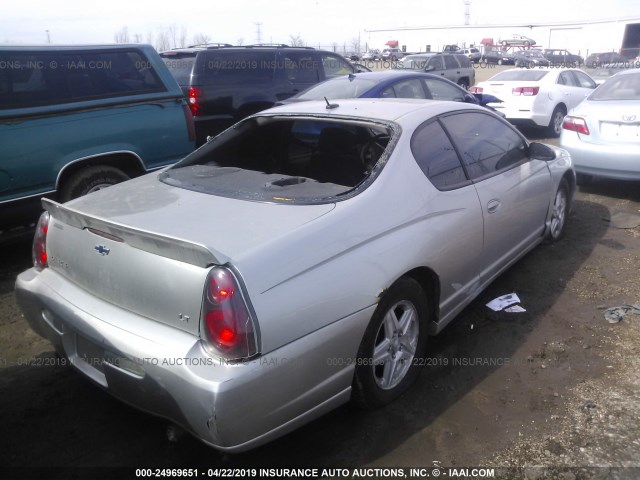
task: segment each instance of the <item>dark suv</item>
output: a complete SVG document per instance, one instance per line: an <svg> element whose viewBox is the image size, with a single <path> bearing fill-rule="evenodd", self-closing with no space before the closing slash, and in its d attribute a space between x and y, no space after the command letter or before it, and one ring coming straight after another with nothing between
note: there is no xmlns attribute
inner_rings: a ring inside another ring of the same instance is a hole
<svg viewBox="0 0 640 480"><path fill-rule="evenodd" d="M359 71L357 67L338 54L306 47L291 47L284 45L261 45L239 46L217 45L171 50L160 54L185 94L195 122L197 145L204 144L208 136L215 135L246 116L273 106L275 102L285 99L309 87L326 79Z"/></svg>

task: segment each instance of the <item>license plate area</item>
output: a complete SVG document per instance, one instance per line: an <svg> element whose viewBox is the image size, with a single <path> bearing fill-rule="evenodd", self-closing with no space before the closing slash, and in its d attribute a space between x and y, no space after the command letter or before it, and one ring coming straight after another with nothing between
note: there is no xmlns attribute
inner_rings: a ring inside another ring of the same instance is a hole
<svg viewBox="0 0 640 480"><path fill-rule="evenodd" d="M600 128L600 134L603 139L623 141L631 141L640 142L640 124L627 124L611 122L602 122Z"/></svg>

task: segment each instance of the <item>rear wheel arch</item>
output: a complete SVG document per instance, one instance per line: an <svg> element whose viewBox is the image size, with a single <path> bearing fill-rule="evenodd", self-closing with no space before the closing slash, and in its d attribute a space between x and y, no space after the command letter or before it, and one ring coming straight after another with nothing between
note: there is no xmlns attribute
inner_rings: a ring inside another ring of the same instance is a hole
<svg viewBox="0 0 640 480"><path fill-rule="evenodd" d="M116 152L111 153L82 158L69 163L63 167L58 176L56 183L57 196L62 201L67 201L77 196L73 192L78 190L78 185L81 181L83 177L88 177L95 174L100 171L113 180L114 183L141 175L146 171L143 163L139 156L132 152Z"/></svg>
<svg viewBox="0 0 640 480"><path fill-rule="evenodd" d="M405 275L398 279L380 295L378 305L369 322L359 346L352 383L351 401L361 408L370 409L378 408L392 402L410 388L417 379L426 354L431 301L418 280L411 276Z"/></svg>

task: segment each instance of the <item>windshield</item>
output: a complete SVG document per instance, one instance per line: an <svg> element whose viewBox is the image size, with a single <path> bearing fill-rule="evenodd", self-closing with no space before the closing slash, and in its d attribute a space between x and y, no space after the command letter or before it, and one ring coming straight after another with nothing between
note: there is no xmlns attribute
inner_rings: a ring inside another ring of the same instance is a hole
<svg viewBox="0 0 640 480"><path fill-rule="evenodd" d="M589 100L596 101L629 100L640 100L640 72L636 72L629 74L616 75L610 78L601 85L590 95Z"/></svg>
<svg viewBox="0 0 640 480"><path fill-rule="evenodd" d="M548 71L542 70L509 70L497 74L488 81L537 81L541 80L544 76L548 74Z"/></svg>
<svg viewBox="0 0 640 480"><path fill-rule="evenodd" d="M294 98L302 100L320 100L326 97L328 99L336 99L355 98L359 97L375 86L377 82L365 79L355 75L351 75L327 81L312 87Z"/></svg>
<svg viewBox="0 0 640 480"><path fill-rule="evenodd" d="M265 116L250 118L225 131L179 163L159 175L160 180L174 186L225 197L256 201L307 204L332 202L356 194L368 185L382 168L388 155L387 148L392 137L392 126L369 121L323 119L315 116Z"/></svg>

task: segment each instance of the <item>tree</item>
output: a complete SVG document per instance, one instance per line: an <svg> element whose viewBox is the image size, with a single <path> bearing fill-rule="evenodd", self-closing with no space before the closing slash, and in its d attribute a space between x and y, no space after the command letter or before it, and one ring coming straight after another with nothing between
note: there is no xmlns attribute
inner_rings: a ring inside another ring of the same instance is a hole
<svg viewBox="0 0 640 480"><path fill-rule="evenodd" d="M187 45L187 27L183 26L181 28L179 40L179 44L180 48L185 48Z"/></svg>
<svg viewBox="0 0 640 480"><path fill-rule="evenodd" d="M124 26L118 31L114 34L114 39L116 43L130 43L130 39L127 26Z"/></svg>
<svg viewBox="0 0 640 480"><path fill-rule="evenodd" d="M133 37L133 42L136 43L141 43L143 42L143 38L142 34L138 33L135 33Z"/></svg>
<svg viewBox="0 0 640 480"><path fill-rule="evenodd" d="M301 47L305 46L305 42L304 41L299 34L297 35L290 35L290 46L297 47Z"/></svg>
<svg viewBox="0 0 640 480"><path fill-rule="evenodd" d="M351 47L354 53L359 54L360 54L361 50L360 38L358 37L354 37L351 41Z"/></svg>
<svg viewBox="0 0 640 480"><path fill-rule="evenodd" d="M170 38L168 32L164 30L160 30L156 37L156 49L159 53L171 49L171 44Z"/></svg>
<svg viewBox="0 0 640 480"><path fill-rule="evenodd" d="M193 36L193 43L196 45L206 45L211 41L211 37L205 34L201 33L198 33Z"/></svg>

